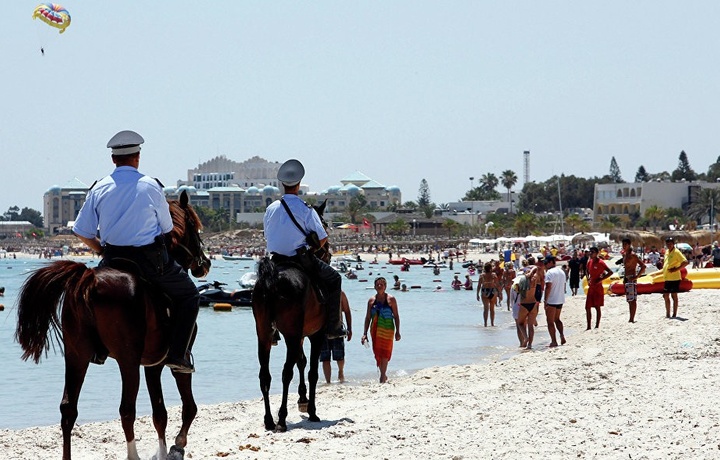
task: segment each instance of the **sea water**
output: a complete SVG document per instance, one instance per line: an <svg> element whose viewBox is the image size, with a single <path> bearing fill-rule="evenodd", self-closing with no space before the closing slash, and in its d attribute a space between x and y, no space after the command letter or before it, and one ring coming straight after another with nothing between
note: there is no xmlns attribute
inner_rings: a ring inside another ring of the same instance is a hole
<svg viewBox="0 0 720 460"><path fill-rule="evenodd" d="M496 310L495 327L483 327L482 304L476 300L475 291L454 291L449 287L455 273L464 279L465 270L457 264L454 270L442 269L439 275L434 275L431 269L413 265L409 272L400 272L400 266L381 264L364 264L356 281L343 278L343 288L349 300L352 314L352 340L346 343L345 375L348 385L377 382L379 377L372 351L362 346L361 340L368 299L374 294L373 281L378 276L384 276L392 287L394 273L410 288L408 292L388 291L397 298L402 338L396 344L387 370L390 380L427 367L481 362L512 354L518 349L513 319L502 303ZM17 316L15 304L19 288L31 272L49 262L37 259L0 259L0 285L7 289L0 301L6 308L0 312L0 361L2 380L0 391L0 428L19 428L60 424L59 406L64 386L64 362L60 351L51 351L38 365L20 360L22 351L14 339ZM199 334L193 350L196 369L193 379L194 396L199 405L261 398L258 379L257 343L251 308L236 307L230 312L217 312L210 308L201 308L198 319ZM117 419L122 388L117 363L110 357L103 366L90 365L80 396L78 423ZM213 260L213 266L206 280L226 282L229 288L239 288L237 281L243 274L254 269L253 261ZM281 373L285 355L285 347L282 341L271 352L272 393L281 393ZM167 406L181 405L170 371L163 372L163 387ZM149 415L151 411L143 376L137 402L137 416ZM296 370L290 394L296 394L298 378ZM333 381L337 380L337 365L332 363ZM88 266L96 266L97 260L87 259ZM325 381L320 368L319 386ZM309 356L309 342L304 346Z"/></svg>

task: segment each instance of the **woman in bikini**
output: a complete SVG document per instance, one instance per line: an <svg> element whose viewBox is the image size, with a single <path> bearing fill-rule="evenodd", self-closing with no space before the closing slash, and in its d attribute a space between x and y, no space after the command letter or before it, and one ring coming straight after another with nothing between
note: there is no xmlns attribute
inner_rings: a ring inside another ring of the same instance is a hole
<svg viewBox="0 0 720 460"><path fill-rule="evenodd" d="M483 310L484 326L487 327L488 314L490 316L491 326L494 326L494 321L495 313L494 308L498 296L502 299L502 295L498 278L492 269L492 264L488 262L483 266L483 272L479 278L476 296L478 301L482 300L483 306Z"/></svg>
<svg viewBox="0 0 720 460"><path fill-rule="evenodd" d="M511 305L510 293L513 283L514 278L517 276L513 264L509 262L506 262L505 265L502 278L502 282L506 296L507 310L510 311Z"/></svg>

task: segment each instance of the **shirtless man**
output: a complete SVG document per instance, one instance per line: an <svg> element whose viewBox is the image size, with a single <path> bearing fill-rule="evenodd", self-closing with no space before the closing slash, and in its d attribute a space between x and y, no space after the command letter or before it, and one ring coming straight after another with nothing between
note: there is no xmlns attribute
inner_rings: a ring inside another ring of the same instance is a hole
<svg viewBox="0 0 720 460"><path fill-rule="evenodd" d="M519 333L523 336L523 340L520 345L528 350L532 349L532 343L534 336L534 331L538 309L538 303L536 299L536 288L538 284L539 277L537 267L532 267L524 274L525 280L520 281L519 285L520 301L520 305L517 324ZM533 263L529 259L528 263Z"/></svg>
<svg viewBox="0 0 720 460"><path fill-rule="evenodd" d="M623 261L625 273L624 282L626 298L629 305L629 323L635 323L635 317L637 306L637 293L636 280L645 273L646 266L640 258L633 252L633 248L630 239L622 239L622 247L624 252Z"/></svg>

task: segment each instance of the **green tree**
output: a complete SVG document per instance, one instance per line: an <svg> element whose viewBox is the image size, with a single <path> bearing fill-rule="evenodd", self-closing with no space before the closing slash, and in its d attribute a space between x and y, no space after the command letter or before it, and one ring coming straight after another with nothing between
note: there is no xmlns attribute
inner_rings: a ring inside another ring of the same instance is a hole
<svg viewBox="0 0 720 460"><path fill-rule="evenodd" d="M572 234L576 233L577 229L582 226L583 223L585 223L583 219L577 214L569 214L564 220L565 225L570 226Z"/></svg>
<svg viewBox="0 0 720 460"><path fill-rule="evenodd" d="M507 192L507 201L510 202L511 200L511 188L518 182L518 178L515 172L511 170L506 170L501 173L501 181L502 185L506 188Z"/></svg>
<svg viewBox="0 0 720 460"><path fill-rule="evenodd" d="M516 215L513 226L518 236L526 236L531 234L537 227L537 218L534 213L521 212Z"/></svg>
<svg viewBox="0 0 720 460"><path fill-rule="evenodd" d="M652 205L646 209L644 213L644 217L648 220L653 228L653 232L657 232L657 225L665 219L667 214L665 210L661 208L656 205Z"/></svg>
<svg viewBox="0 0 720 460"><path fill-rule="evenodd" d="M5 221L20 221L19 216L20 208L17 206L12 206L4 213L4 217L3 215Z"/></svg>
<svg viewBox="0 0 720 460"><path fill-rule="evenodd" d="M649 181L650 176L643 165L640 165L636 173L634 181L636 183L646 182Z"/></svg>
<svg viewBox="0 0 720 460"><path fill-rule="evenodd" d="M424 214L426 218L431 218L433 215L435 207L435 204L431 202L430 195L429 186L426 179L422 179L420 185L418 195L417 205L419 210Z"/></svg>
<svg viewBox="0 0 720 460"><path fill-rule="evenodd" d="M710 165L707 172L706 179L709 182L717 182L720 177L720 155L714 163Z"/></svg>
<svg viewBox="0 0 720 460"><path fill-rule="evenodd" d="M616 160L614 156L613 156L610 163L609 174L612 182L616 183L620 183L624 182L621 176L621 172Z"/></svg>
<svg viewBox="0 0 720 460"><path fill-rule="evenodd" d="M386 232L391 235L401 235L405 234L409 232L410 228L408 224L405 220L398 218L393 222L387 225L385 229Z"/></svg>
<svg viewBox="0 0 720 460"><path fill-rule="evenodd" d="M696 174L690 165L686 152L684 150L680 152L677 170L672 171L671 178L674 181L679 181L683 179L687 181L692 181L696 180Z"/></svg>
<svg viewBox="0 0 720 460"><path fill-rule="evenodd" d="M703 188L698 191L698 193L694 195L692 203L688 208L687 215L690 218L700 221L707 216L709 224L713 224L717 219L718 206L720 207L720 189Z"/></svg>
<svg viewBox="0 0 720 460"><path fill-rule="evenodd" d="M485 174L480 177L479 181L481 190L486 193L490 193L495 190L499 183L499 181L496 175L490 172Z"/></svg>
<svg viewBox="0 0 720 460"><path fill-rule="evenodd" d="M364 195L360 194L352 197L348 203L346 210L346 212L348 215L351 223L355 224L358 223L358 216L364 214L367 209L367 200Z"/></svg>
<svg viewBox="0 0 720 460"><path fill-rule="evenodd" d="M451 219L446 219L442 225L444 229L448 232L448 237L452 237L456 236L460 234L462 229L462 225L458 222Z"/></svg>

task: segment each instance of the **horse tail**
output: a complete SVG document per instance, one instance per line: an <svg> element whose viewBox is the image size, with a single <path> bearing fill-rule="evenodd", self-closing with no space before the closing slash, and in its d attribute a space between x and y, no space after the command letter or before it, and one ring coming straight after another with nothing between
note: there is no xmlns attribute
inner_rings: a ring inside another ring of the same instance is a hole
<svg viewBox="0 0 720 460"><path fill-rule="evenodd" d="M258 274L255 287L253 294L253 299L256 299L264 304L266 309L275 303L272 301L276 298L277 285L279 277L277 268L274 262L268 257L264 257L259 261L257 272Z"/></svg>
<svg viewBox="0 0 720 460"><path fill-rule="evenodd" d="M30 277L23 283L17 303L17 310L18 320L15 337L23 350L22 360L31 358L38 364L43 353L47 354L52 344L54 350L55 343L62 349L61 327L59 314L60 302L66 295L77 296L73 291L77 283L89 269L84 264L71 261L57 261L32 273Z"/></svg>

